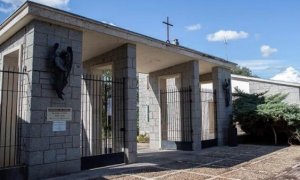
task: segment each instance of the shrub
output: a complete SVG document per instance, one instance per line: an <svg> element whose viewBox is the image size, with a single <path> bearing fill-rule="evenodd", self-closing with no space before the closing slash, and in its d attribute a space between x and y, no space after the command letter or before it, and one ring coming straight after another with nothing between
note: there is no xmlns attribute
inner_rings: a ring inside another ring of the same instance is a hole
<svg viewBox="0 0 300 180"><path fill-rule="evenodd" d="M269 96L265 96L266 92L258 94L248 94L236 89L236 93L232 94L237 98L233 104L233 116L234 122L238 122L240 125L242 130L249 134L257 136L269 136L271 131L274 137L274 144L277 144L277 139L278 134L283 134L288 138L290 143L292 142L296 142L300 140L300 108L295 105L290 105L282 101L287 97L287 94L277 94Z"/></svg>
<svg viewBox="0 0 300 180"><path fill-rule="evenodd" d="M141 134L137 136L137 142L140 143L149 143L149 136L145 133L146 134Z"/></svg>

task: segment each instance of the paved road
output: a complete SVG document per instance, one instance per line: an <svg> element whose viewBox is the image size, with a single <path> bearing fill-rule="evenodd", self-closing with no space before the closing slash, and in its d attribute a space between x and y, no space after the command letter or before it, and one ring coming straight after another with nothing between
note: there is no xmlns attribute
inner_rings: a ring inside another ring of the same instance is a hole
<svg viewBox="0 0 300 180"><path fill-rule="evenodd" d="M211 179L209 180L226 179L236 180L239 179L248 180L257 179L276 179L280 180L287 179L300 179L300 146L292 146L288 147L274 146L246 145L240 145L237 147L229 147L225 146L221 147L215 147L202 150L197 152L177 151L155 151L150 149L145 145L139 149L138 162L134 164L126 165L119 165L85 171L67 176L56 178L57 180L98 179L151 179L175 180L196 179Z"/></svg>
<svg viewBox="0 0 300 180"><path fill-rule="evenodd" d="M287 171L276 177L275 179L280 180L300 180L300 164L298 165L297 165L290 170Z"/></svg>

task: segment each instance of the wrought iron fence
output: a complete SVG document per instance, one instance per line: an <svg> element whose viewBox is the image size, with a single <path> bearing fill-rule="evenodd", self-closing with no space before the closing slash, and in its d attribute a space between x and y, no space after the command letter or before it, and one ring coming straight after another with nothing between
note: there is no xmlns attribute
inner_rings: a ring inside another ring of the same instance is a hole
<svg viewBox="0 0 300 180"><path fill-rule="evenodd" d="M6 70L0 70L0 78L1 82L0 91L1 93L0 98L0 161L0 169L4 168L15 167L21 165L21 151L22 143L21 138L22 126L24 114L23 105L25 97L26 98L24 81L28 74L12 69Z"/></svg>
<svg viewBox="0 0 300 180"><path fill-rule="evenodd" d="M124 85L123 80L114 80L110 78L104 78L98 75L84 75L82 79L82 103L81 108L82 114L81 131L81 139L82 157L94 156L99 155L118 153L124 151L125 130L124 129Z"/></svg>
<svg viewBox="0 0 300 180"><path fill-rule="evenodd" d="M191 96L191 91L192 91L190 87L187 88L171 89L162 90L160 93L161 120L162 124L162 140L168 141L183 142L192 142L192 118L191 105L192 101Z"/></svg>

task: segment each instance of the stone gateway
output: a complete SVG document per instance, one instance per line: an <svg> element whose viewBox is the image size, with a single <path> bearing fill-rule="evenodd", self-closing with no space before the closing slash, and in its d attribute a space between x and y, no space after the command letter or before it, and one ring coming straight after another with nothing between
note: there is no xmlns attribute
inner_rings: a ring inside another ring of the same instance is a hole
<svg viewBox="0 0 300 180"><path fill-rule="evenodd" d="M0 128L0 177L8 178L13 177L33 179L49 178L97 167L121 163L135 163L137 156L137 133L149 135L151 148L158 149L190 150L198 151L207 146L226 144L231 111L231 91L224 92L224 81L231 81L230 69L236 65L220 58L175 44L165 42L120 28L32 2L26 2L0 25L0 62L2 66L0 70L1 87ZM213 91L203 91L206 83L212 83Z"/></svg>

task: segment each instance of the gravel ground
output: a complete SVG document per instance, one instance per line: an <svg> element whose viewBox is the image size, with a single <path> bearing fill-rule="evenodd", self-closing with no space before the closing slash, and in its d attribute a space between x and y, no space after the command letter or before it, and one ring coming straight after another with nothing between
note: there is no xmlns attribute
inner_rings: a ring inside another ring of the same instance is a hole
<svg viewBox="0 0 300 180"><path fill-rule="evenodd" d="M292 146L288 147L280 146L242 145L235 147L215 147L202 150L198 152L176 151L156 151L148 149L146 145L140 145L138 159L137 163L129 165L119 165L101 168L85 171L67 176L60 177L54 179L68 179L72 180L83 179L122 179L126 180L151 179L165 179L163 180L174 179L182 180L189 179L215 179L241 179L245 180L258 179L276 179L280 180L287 179L300 179L300 146Z"/></svg>

